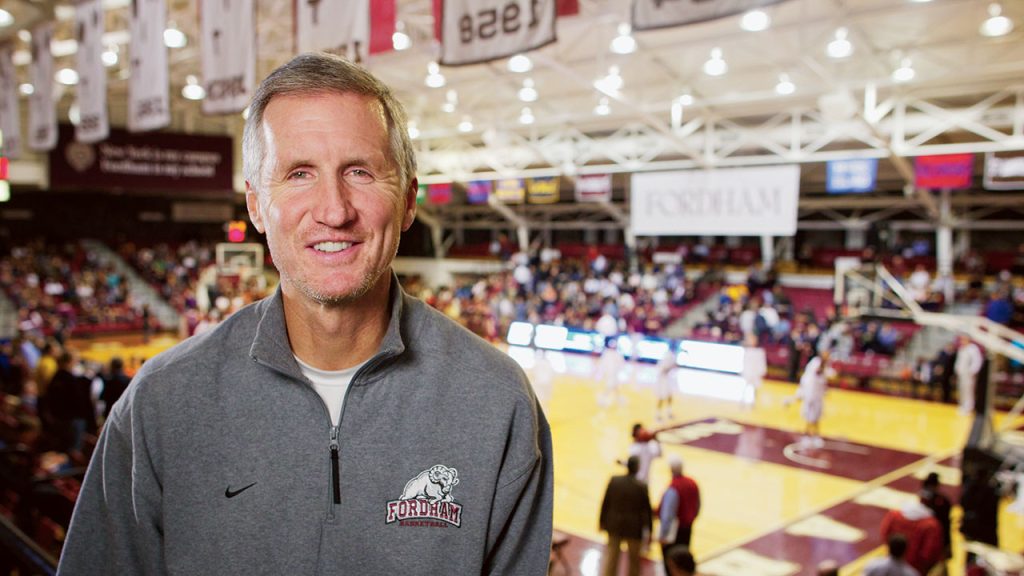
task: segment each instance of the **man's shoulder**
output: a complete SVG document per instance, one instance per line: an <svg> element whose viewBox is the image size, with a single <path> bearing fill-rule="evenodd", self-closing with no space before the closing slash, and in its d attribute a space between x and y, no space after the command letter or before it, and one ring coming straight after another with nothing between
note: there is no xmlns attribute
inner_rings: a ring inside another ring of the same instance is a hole
<svg viewBox="0 0 1024 576"><path fill-rule="evenodd" d="M490 380L509 380L519 383L525 378L519 365L506 354L487 341L415 297L407 296L405 302L405 335L409 346L415 347L417 354L431 362L444 362L454 374L485 376Z"/></svg>

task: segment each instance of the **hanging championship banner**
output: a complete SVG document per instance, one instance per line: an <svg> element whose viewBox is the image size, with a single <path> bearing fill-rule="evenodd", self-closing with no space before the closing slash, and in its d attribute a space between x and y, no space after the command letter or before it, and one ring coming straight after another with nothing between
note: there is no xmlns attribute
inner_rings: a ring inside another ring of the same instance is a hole
<svg viewBox="0 0 1024 576"><path fill-rule="evenodd" d="M365 59L369 43L370 27L370 0L296 0L296 22L297 48L300 53L322 51L346 56L349 60L358 61Z"/></svg>
<svg viewBox="0 0 1024 576"><path fill-rule="evenodd" d="M202 111L206 114L223 114L240 112L249 104L255 85L256 37L254 0L207 0L200 2L201 50L203 80L206 96L202 102Z"/></svg>
<svg viewBox="0 0 1024 576"><path fill-rule="evenodd" d="M452 183L436 183L434 184L429 184L427 190L427 200L430 204L441 205L445 205L450 203L452 198Z"/></svg>
<svg viewBox="0 0 1024 576"><path fill-rule="evenodd" d="M781 0L635 0L633 4L632 28L636 30L670 27L716 19L741 13L753 8L763 7L781 2Z"/></svg>
<svg viewBox="0 0 1024 576"><path fill-rule="evenodd" d="M914 157L915 183L916 188L941 189L945 188L954 189L966 189L971 187L974 162L974 154L969 153L965 154L958 154Z"/></svg>
<svg viewBox="0 0 1024 576"><path fill-rule="evenodd" d="M800 170L798 165L682 171L632 174L631 186L631 223L635 234L653 236L708 235L751 236L791 236L796 233Z"/></svg>
<svg viewBox="0 0 1024 576"><path fill-rule="evenodd" d="M989 152L986 157L984 180L984 188L992 190L1019 190L1024 189L1024 152L1020 151Z"/></svg>
<svg viewBox="0 0 1024 576"><path fill-rule="evenodd" d="M14 65L12 59L13 53L12 46L8 43L0 47L0 134L2 134L2 143L0 147L5 157L16 159L20 156L21 148L18 82Z"/></svg>
<svg viewBox="0 0 1024 576"><path fill-rule="evenodd" d="M106 72L102 60L102 36L104 32L104 15L101 0L84 0L76 5L77 72L80 79L76 87L80 118L75 134L77 141L85 143L99 142L109 135L109 125L106 95Z"/></svg>
<svg viewBox="0 0 1024 576"><path fill-rule="evenodd" d="M874 158L835 160L826 162L826 189L828 193L834 194L857 193L866 193L874 190L876 181L878 160Z"/></svg>
<svg viewBox="0 0 1024 576"><path fill-rule="evenodd" d="M542 177L540 178L533 178L528 180L528 202L532 204L548 204L558 202L560 198L559 189L560 182L558 177Z"/></svg>
<svg viewBox="0 0 1024 576"><path fill-rule="evenodd" d="M30 71L31 82L34 88L33 94L29 98L29 121L28 144L31 149L39 151L48 151L56 145L57 137L57 122L56 107L53 95L54 71L52 54L50 48L54 25L50 22L37 27L32 31L31 48L32 63Z"/></svg>
<svg viewBox="0 0 1024 576"><path fill-rule="evenodd" d="M502 179L497 181L495 189L495 197L502 202L506 204L519 204L523 203L525 196L525 188L523 179Z"/></svg>
<svg viewBox="0 0 1024 576"><path fill-rule="evenodd" d="M133 132L153 130L167 126L170 122L170 111L167 49L163 37L166 26L166 6L164 0L132 0L130 18L130 63L131 75L129 81L128 129Z"/></svg>
<svg viewBox="0 0 1024 576"><path fill-rule="evenodd" d="M441 64L458 65L478 63L506 57L538 48L555 41L556 0L442 0L440 18L435 12L435 19L441 23Z"/></svg>
<svg viewBox="0 0 1024 576"><path fill-rule="evenodd" d="M609 174L596 174L592 175L580 175L576 177L575 188L575 198L576 202L610 202L612 198L612 176Z"/></svg>
<svg viewBox="0 0 1024 576"><path fill-rule="evenodd" d="M493 187L493 182L489 180L476 180L470 181L467 185L467 200L469 204L487 204L489 198Z"/></svg>

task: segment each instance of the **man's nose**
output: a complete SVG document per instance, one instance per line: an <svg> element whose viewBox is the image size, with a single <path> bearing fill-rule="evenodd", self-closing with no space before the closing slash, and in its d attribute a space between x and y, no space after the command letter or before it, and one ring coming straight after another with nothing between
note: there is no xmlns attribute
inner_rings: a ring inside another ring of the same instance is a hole
<svg viewBox="0 0 1024 576"><path fill-rule="evenodd" d="M323 182L319 188L313 215L319 223L329 227L338 228L343 226L355 217L355 212L351 200L352 192L341 178L336 177Z"/></svg>

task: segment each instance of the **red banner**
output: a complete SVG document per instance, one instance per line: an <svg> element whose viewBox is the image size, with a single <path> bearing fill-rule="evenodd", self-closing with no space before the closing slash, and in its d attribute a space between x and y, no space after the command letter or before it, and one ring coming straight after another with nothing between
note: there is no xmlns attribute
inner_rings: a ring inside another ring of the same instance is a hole
<svg viewBox="0 0 1024 576"><path fill-rule="evenodd" d="M973 176L974 154L961 154L915 157L915 186L919 188L942 189L966 189L971 187Z"/></svg>
<svg viewBox="0 0 1024 576"><path fill-rule="evenodd" d="M393 36L396 24L396 0L375 0L370 3L370 37L369 54L375 54L393 50Z"/></svg>
<svg viewBox="0 0 1024 576"><path fill-rule="evenodd" d="M441 205L449 204L452 199L452 183L437 183L435 184L429 184L427 191L427 200L430 204Z"/></svg>

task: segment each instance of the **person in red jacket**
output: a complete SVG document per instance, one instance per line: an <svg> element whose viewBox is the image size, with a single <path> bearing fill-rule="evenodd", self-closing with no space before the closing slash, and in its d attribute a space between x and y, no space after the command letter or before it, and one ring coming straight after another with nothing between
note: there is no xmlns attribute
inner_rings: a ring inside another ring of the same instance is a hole
<svg viewBox="0 0 1024 576"><path fill-rule="evenodd" d="M693 524L700 510L700 492L697 483L691 478L683 475L683 462L679 457L673 456L668 460L672 476L671 482L664 493L658 508L660 523L659 539L662 549L666 574L672 574L668 562L668 550L676 545L690 546Z"/></svg>
<svg viewBox="0 0 1024 576"><path fill-rule="evenodd" d="M881 525L881 537L887 540L892 534L900 534L905 537L907 544L904 560L922 574L927 574L931 568L943 559L943 542L942 527L929 508L918 500L907 502L900 510L890 510L883 519Z"/></svg>

